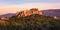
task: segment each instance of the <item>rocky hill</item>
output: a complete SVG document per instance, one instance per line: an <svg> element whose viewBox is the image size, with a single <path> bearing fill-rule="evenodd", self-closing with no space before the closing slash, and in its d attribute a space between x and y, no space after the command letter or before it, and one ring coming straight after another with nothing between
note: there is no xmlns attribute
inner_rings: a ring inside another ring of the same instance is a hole
<svg viewBox="0 0 60 30"><path fill-rule="evenodd" d="M37 8L33 8L29 10L25 10L17 13L16 14L18 17L29 16L33 14L36 14L43 15L41 11L40 12Z"/></svg>
<svg viewBox="0 0 60 30"><path fill-rule="evenodd" d="M9 20L3 20L5 21L0 20L0 30L60 30L60 20L56 19L55 19L52 17L48 16L44 16L42 13L42 11L41 13L38 9L34 8L33 9L27 10L22 11L17 13L16 16L13 16L8 19Z"/></svg>

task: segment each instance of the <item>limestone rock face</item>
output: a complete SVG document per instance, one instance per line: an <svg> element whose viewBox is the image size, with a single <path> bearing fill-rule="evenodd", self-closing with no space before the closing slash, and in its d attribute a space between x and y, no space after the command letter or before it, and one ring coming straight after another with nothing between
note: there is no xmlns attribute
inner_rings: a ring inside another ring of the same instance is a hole
<svg viewBox="0 0 60 30"><path fill-rule="evenodd" d="M16 16L19 17L30 16L28 15L36 14L43 15L41 11L40 12L37 8L33 8L29 10L25 10L17 13Z"/></svg>

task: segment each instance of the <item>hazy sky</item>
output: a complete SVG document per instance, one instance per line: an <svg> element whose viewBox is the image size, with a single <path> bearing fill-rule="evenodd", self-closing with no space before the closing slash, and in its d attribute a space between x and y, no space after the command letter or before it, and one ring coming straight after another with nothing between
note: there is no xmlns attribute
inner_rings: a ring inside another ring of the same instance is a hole
<svg viewBox="0 0 60 30"><path fill-rule="evenodd" d="M46 9L60 9L60 0L0 0L0 14L13 13L14 13L20 10L21 9L28 9L33 8Z"/></svg>

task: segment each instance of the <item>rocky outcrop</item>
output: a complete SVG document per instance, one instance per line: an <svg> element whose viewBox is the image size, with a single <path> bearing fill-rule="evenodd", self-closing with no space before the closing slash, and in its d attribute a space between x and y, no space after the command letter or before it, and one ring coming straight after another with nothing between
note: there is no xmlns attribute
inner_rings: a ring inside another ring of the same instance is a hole
<svg viewBox="0 0 60 30"><path fill-rule="evenodd" d="M42 12L40 11L36 8L33 8L29 10L26 10L16 13L16 16L19 17L30 16L28 15L37 14L42 15Z"/></svg>

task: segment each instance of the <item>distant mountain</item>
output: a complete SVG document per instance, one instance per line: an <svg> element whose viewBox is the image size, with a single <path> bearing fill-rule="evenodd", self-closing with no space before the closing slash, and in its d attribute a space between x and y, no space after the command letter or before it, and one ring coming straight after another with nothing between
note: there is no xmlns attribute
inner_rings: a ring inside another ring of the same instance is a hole
<svg viewBox="0 0 60 30"><path fill-rule="evenodd" d="M48 9L50 10L45 10L41 11L43 12L43 15L52 17L57 16L60 20L60 9Z"/></svg>
<svg viewBox="0 0 60 30"><path fill-rule="evenodd" d="M16 14L14 13L10 13L1 15L0 14L0 18L5 17L9 17L16 16Z"/></svg>

